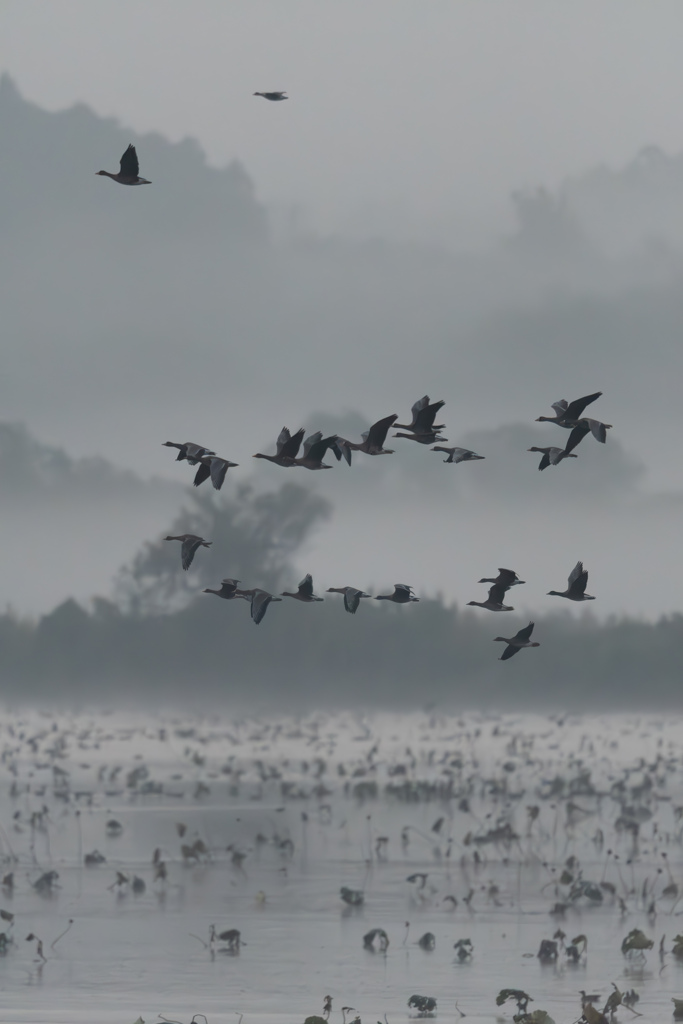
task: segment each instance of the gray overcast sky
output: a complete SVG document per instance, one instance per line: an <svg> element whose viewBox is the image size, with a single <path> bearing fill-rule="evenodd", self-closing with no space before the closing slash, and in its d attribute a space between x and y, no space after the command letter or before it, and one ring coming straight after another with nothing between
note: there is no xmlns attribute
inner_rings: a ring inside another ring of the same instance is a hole
<svg viewBox="0 0 683 1024"><path fill-rule="evenodd" d="M683 5L677 0L644 3L629 0L525 0L515 3L480 0L411 0L245 0L227 3L223 0L106 0L5 0L0 8L0 67L12 75L25 96L52 110L80 101L141 131L158 130L176 140L188 134L199 139L214 164L243 159L264 201L303 205L317 227L387 226L400 210L403 223L422 235L502 207L511 188L542 183L550 185L596 161L622 163L647 142L678 152L681 135ZM288 89L291 101L271 105L250 95L256 90Z"/></svg>
<svg viewBox="0 0 683 1024"><path fill-rule="evenodd" d="M301 557L301 574L373 588L402 577L420 589L467 601L482 591L470 582L508 563L530 581L515 598L519 610L532 615L550 587L559 588L579 557L588 565L599 611L660 612L680 607L680 572L671 570L671 553L680 548L681 469L681 230L666 232L682 208L679 161L655 160L648 169L587 188L584 222L627 225L628 240L609 262L556 226L542 242L498 244L481 256L438 254L419 245L301 244L297 233L253 248L238 224L260 216L235 175L209 174L196 150L147 139L140 152L152 189L122 189L94 175L99 166L114 170L130 130L198 139L216 166L240 158L265 204L300 205L315 226L470 241L461 224L502 231L510 190L542 182L551 187L601 161L624 165L648 142L680 152L683 63L679 58L683 8L679 2L569 0L508 3L290 0L226 2L9 0L0 7L0 70L10 73L22 95L51 111L80 102L125 124L125 134L85 113L45 118L4 86L2 277L0 283L4 336L0 413L73 454L101 454L140 473L191 482L160 442L192 438L239 463L228 488L253 475L262 487L280 487L285 472L250 459L255 450L270 451L282 424L328 429L346 433L346 409L372 421L395 410L403 419L421 394L445 399L448 443L473 446L487 461L454 467L399 440L396 455L297 480L333 499L335 517L311 539ZM122 495L118 504L94 481L91 507L76 493L81 519L47 494L45 511L27 484L9 523L16 555L11 574L5 564L0 596L34 608L49 592L25 570L23 537L30 538L34 570L44 575L45 560L31 533L50 545L57 530L65 568L51 560L55 586L79 595L108 587L111 572L169 523L158 511L167 496ZM584 440L577 460L539 475L528 445L564 443L559 428L532 422L553 400L605 392L593 413L614 424L606 447ZM288 89L291 101L274 105L253 97L253 90ZM108 566L81 557L90 542L109 552ZM48 528L25 511L50 513ZM93 573L75 578L75 561Z"/></svg>

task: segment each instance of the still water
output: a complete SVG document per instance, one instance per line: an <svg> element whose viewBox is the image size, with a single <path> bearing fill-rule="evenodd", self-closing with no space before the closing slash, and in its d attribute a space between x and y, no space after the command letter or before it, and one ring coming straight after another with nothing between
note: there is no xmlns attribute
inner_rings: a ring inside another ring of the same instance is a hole
<svg viewBox="0 0 683 1024"><path fill-rule="evenodd" d="M142 715L5 713L0 731L0 850L5 884L0 890L0 909L15 917L0 922L10 940L0 958L0 1023L127 1024L205 1015L209 1023L300 1024L332 998L331 1024L355 1019L403 1024L418 1014L406 1004L413 993L436 999L435 1020L511 1021L516 1004L495 1005L501 988L522 989L559 1024L581 1017L580 989L601 994L600 1009L614 987L639 993L634 1008L650 1021L672 1021L672 996L683 997L683 962L671 953L683 909L683 766L680 717L489 716L312 714L304 718L146 718ZM622 954L621 943L635 927L654 943L645 953ZM363 936L382 928L390 941L385 951L364 948ZM536 955L543 939L557 942L557 959L542 964ZM210 938L214 931L240 930L239 949ZM362 893L362 905L350 906L340 898L341 887ZM417 942L427 931L434 935L434 949L422 949ZM575 963L564 949L581 934ZM463 938L471 941L460 958L454 944ZM637 1019L622 1006L618 1020ZM94 853L105 860L86 867Z"/></svg>

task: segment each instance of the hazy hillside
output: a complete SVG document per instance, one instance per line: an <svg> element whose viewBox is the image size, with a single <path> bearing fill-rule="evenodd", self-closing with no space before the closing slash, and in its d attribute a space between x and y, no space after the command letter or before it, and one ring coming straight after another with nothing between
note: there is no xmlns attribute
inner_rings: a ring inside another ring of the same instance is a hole
<svg viewBox="0 0 683 1024"><path fill-rule="evenodd" d="M70 595L86 599L95 592L108 592L121 563L130 559L145 537L157 534L176 512L183 498L182 487L157 477L145 480L131 471L118 468L102 458L73 459L61 449L38 442L22 425L0 423L0 512L5 540L0 577L0 605L22 611L46 611Z"/></svg>
<svg viewBox="0 0 683 1024"><path fill-rule="evenodd" d="M25 101L7 76L0 82L1 173L5 198L0 209L3 327L2 414L76 459L98 456L139 476L112 481L91 461L72 478L54 469L29 470L12 458L2 501L18 510L8 522L16 539L3 570L1 596L23 610L43 609L68 594L108 593L113 572L174 521L181 492L142 482L162 475L179 486L191 485L191 475L160 443L191 438L238 463L224 489L229 497L246 481L266 493L290 478L332 504L330 519L296 552L297 572L313 571L333 584L342 577L370 583L406 579L424 594L444 593L449 600L467 601L473 579L509 563L530 578L525 610L532 614L580 557L588 564L597 594L596 612L656 615L681 607L672 552L677 551L683 472L677 449L683 352L679 340L683 310L677 258L665 259L656 247L604 247L585 214L597 186L591 174L556 195L538 188L511 197L517 225L487 252L470 253L410 242L316 236L291 226L274 233L243 166L211 169L195 142L170 143L157 135L139 136L82 106L50 114ZM420 446L390 441L397 453L316 474L252 461L254 452L272 451L282 423L358 434L390 411L408 418L411 404L425 392L444 400L448 442L480 449L486 461L455 467ZM539 475L528 446L563 443L563 430L533 421L561 396L569 399L596 390L605 392L592 412L613 425L604 448L588 437L573 460ZM134 141L150 186L131 190L94 174L101 168L116 170L121 152ZM637 174L630 188L661 206L656 174ZM600 188L620 210L621 178L616 173L600 178ZM88 497L81 494L80 474L86 472ZM49 503L27 496L49 491Z"/></svg>
<svg viewBox="0 0 683 1024"><path fill-rule="evenodd" d="M5 415L28 423L78 454L98 452L120 461L122 449L137 469L147 468L147 437L195 432L230 446L234 462L251 452L250 437L267 439L285 421L300 421L318 407L336 415L352 408L371 418L378 407L409 406L421 393L440 390L473 428L532 417L558 397L603 388L617 408L637 403L644 388L659 387L652 414L660 427L662 407L674 408L674 392L667 382L680 368L672 338L679 316L678 267L656 255L607 260L569 198L534 190L514 196L517 229L486 254L451 253L442 247L368 239L322 238L292 230L269 237L267 212L257 203L247 171L238 164L219 170L210 168L193 140L173 145L157 135L141 137L81 106L51 114L24 100L6 75L0 86L0 126L4 140L0 166L6 198L0 211L0 252L7 270L0 285L6 333L4 378L0 391ZM135 141L150 187L129 190L94 174L102 167L116 171L121 151ZM621 436L643 455L651 439L650 417L637 428L622 416ZM653 354L667 361L667 376L654 372ZM614 364L613 343L634 365ZM646 178L639 187L656 193L656 183ZM667 454L652 459L661 468Z"/></svg>

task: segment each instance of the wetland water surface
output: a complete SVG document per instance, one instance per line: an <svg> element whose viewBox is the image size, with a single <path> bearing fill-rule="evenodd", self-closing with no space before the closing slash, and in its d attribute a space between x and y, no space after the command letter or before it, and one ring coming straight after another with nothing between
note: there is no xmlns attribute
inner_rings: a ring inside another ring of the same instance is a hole
<svg viewBox="0 0 683 1024"><path fill-rule="evenodd" d="M681 718L588 717L313 714L304 718L168 719L113 714L68 716L34 713L6 713L0 732L0 851L3 856L0 907L15 919L0 922L9 940L0 958L0 1022L72 1024L154 1022L159 1014L185 1023L200 1012L213 1024L244 1019L244 1024L301 1024L332 996L331 1024L359 1015L364 1023L404 1024L418 1014L406 1004L413 993L437 999L436 1020L512 1021L515 1003L495 1006L501 988L522 988L559 1024L580 1018L579 989L610 995L612 984L639 994L635 1009L654 1022L672 1020L672 996L683 997L683 963L671 951L682 924L683 896ZM652 949L623 956L621 942L636 927L655 943ZM382 928L390 940L386 952L364 948L365 934ZM543 939L557 942L557 959L544 964L536 956ZM239 929L239 949L212 935ZM340 899L340 888L362 893L361 906ZM435 937L431 952L417 945L427 931ZM106 860L87 867L84 858L97 852ZM637 1019L621 1007L618 1020ZM574 958L565 950L578 935Z"/></svg>

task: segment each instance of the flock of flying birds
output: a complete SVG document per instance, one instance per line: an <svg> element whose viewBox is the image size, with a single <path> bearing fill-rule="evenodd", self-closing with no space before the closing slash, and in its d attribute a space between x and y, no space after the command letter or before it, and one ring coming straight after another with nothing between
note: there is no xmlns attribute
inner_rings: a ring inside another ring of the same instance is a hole
<svg viewBox="0 0 683 1024"><path fill-rule="evenodd" d="M339 462L343 457L350 467L354 450L371 456L394 453L384 446L389 429L394 426L409 432L392 435L426 445L447 440L437 432L445 426L434 422L445 401L431 402L426 394L413 405L411 424L397 424L398 414L392 414L376 422L362 436L361 442L353 442L335 434L324 438L319 430L305 439L303 427L293 434L284 426L277 440L275 454L256 453L253 457L267 460L283 468L301 467L311 470L332 468L322 461L329 450ZM586 406L601 396L599 392L569 403L564 400L554 403L555 417L538 417L571 430L565 449L533 447L529 450L544 453L539 469L558 464L567 456L576 457L572 451L589 432L603 444L610 425L580 416ZM228 600L240 598L250 601L252 619L257 624L262 620L270 603L286 596L307 603L324 600L314 594L312 575L307 574L295 591L276 596L260 588L239 589L239 580L228 578L221 581L221 588L203 591ZM203 446L190 442L179 443L168 441L163 445L178 449L177 461L187 461L189 465L198 466L194 480L195 487L210 478L215 489L220 490L229 469L237 465ZM496 612L515 610L504 602L505 594L512 587L524 583L513 570L499 568L497 577L479 580L491 584L486 601L471 601L467 604ZM579 560L569 576L565 591L550 591L548 595L559 596L574 601L594 600L586 591L588 573ZM497 637L493 639L507 644L500 660L507 660L524 647L539 647L539 643L530 639L535 624L531 622L512 637ZM188 570L199 547L209 547L211 542L192 533L165 538L180 541L182 568ZM343 594L345 611L355 614L362 599L372 597L355 587L329 587L327 592ZM455 463L485 458L468 449L435 445L431 450L449 454L445 462ZM393 594L378 595L375 599L404 604L419 601L408 584L395 584ZM303 456L297 456L303 441Z"/></svg>
<svg viewBox="0 0 683 1024"><path fill-rule="evenodd" d="M275 455L258 453L254 456L284 468L301 467L312 471L332 468L323 461L330 450L338 461L345 460L351 467L353 451L372 456L395 453L384 446L389 430L394 427L402 431L391 436L433 446L430 450L448 455L444 462L456 464L485 458L470 450L460 447L445 447L440 443L449 440L438 433L445 425L435 423L436 416L444 404L443 400L431 403L426 394L413 405L411 423L397 424L398 413L377 420L363 435L359 443L334 435L324 437L321 430L304 439L304 427L293 434L284 426L277 439ZM569 402L563 399L552 404L555 416L539 416L536 421L551 422L571 431L564 447L531 447L528 451L542 454L538 470L558 465L566 458L577 458L574 450L589 433L602 444L611 425L583 415L584 409L602 395L600 391ZM250 601L252 619L257 624L261 622L270 603L287 596L306 603L324 600L314 594L312 576L307 573L295 592L285 592L278 597L261 588L239 589L239 580L228 578L222 580L220 590L204 590L227 600L241 598ZM194 479L195 487L210 479L216 491L222 488L228 470L239 465L215 454L213 450L191 442L169 442L163 444L178 449L177 460L198 467ZM491 611L512 611L512 607L502 603L506 593L512 586L524 583L513 570L500 568L498 577L479 581L492 583L486 601L467 603ZM131 143L122 156L119 173L97 172L126 186L152 183L139 176L139 163L135 147ZM588 574L580 560L569 575L567 589L548 593L575 601L594 600L586 591ZM508 644L499 660L507 660L524 647L539 647L540 643L530 640L534 627L533 621L511 637L493 639ZM197 549L211 546L211 542L191 533L165 538L181 541L181 562L184 570L189 569ZM345 611L355 614L362 599L372 596L347 585L327 591L343 594ZM375 598L401 604L419 601L408 584L395 584L393 594L379 595ZM257 92L253 94L271 101L288 99L286 92ZM303 443L303 455L298 454Z"/></svg>

